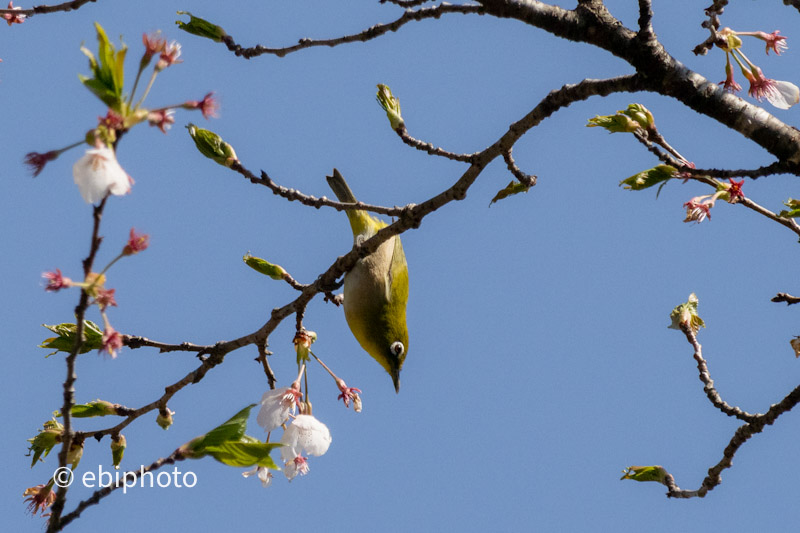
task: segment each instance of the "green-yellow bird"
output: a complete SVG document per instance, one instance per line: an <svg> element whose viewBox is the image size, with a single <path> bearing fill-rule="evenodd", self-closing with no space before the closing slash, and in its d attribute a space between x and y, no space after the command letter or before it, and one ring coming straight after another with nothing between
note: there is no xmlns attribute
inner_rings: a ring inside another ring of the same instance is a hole
<svg viewBox="0 0 800 533"><path fill-rule="evenodd" d="M408 350L408 334L406 322L406 308L409 284L407 263L399 236L395 236L382 243L376 251L368 256L358 260L354 267L344 276L344 312L349 327L362 348L378 361L391 376L395 389L399 392L399 375ZM356 244L365 241L387 224L364 211L348 210L347 214ZM327 181L339 201L345 203L357 203L356 198L338 170L334 168L332 176L327 176Z"/></svg>

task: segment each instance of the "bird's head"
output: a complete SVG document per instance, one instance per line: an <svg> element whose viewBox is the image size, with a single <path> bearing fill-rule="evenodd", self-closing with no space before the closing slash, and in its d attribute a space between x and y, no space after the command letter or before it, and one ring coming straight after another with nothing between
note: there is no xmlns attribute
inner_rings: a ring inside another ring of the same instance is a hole
<svg viewBox="0 0 800 533"><path fill-rule="evenodd" d="M406 356L406 351L407 337L405 340L405 344L401 341L395 341L390 345L387 358L388 368L386 368L392 379L396 392L399 393L400 383L399 378L400 372Z"/></svg>

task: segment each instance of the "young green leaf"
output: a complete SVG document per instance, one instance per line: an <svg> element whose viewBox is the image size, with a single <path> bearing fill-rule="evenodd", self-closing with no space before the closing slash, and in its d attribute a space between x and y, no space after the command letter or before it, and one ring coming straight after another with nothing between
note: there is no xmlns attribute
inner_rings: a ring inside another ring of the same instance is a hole
<svg viewBox="0 0 800 533"><path fill-rule="evenodd" d="M281 266L267 262L266 260L253 256L249 252L243 256L243 261L250 267L260 273L270 277L275 280L283 280L287 273Z"/></svg>
<svg viewBox="0 0 800 533"><path fill-rule="evenodd" d="M790 209L780 211L779 216L783 217L792 218L800 217L800 200L791 198L790 198L783 204Z"/></svg>
<svg viewBox="0 0 800 533"><path fill-rule="evenodd" d="M221 137L212 131L199 128L190 123L186 126L190 135L194 141L197 148L203 155L226 167L230 167L233 163L238 161L233 147L229 144L223 141Z"/></svg>
<svg viewBox="0 0 800 533"><path fill-rule="evenodd" d="M203 451L218 461L229 466L239 467L262 466L274 470L279 470L278 466L270 456L271 451L277 447L284 446L280 443L265 443L251 437L244 435L240 441L234 442L225 442L218 445L205 447Z"/></svg>
<svg viewBox="0 0 800 533"><path fill-rule="evenodd" d="M55 350L48 355L48 357L60 351L71 353L75 340L75 335L77 328L76 324L66 323L54 325L42 325L59 336L46 339L37 347ZM89 320L84 320L84 341L79 352L82 354L102 347L102 330L93 322Z"/></svg>
<svg viewBox="0 0 800 533"><path fill-rule="evenodd" d="M246 430L248 418L251 410L256 404L251 404L240 411L230 419L203 435L194 439L187 447L193 452L193 456L197 457L196 453L203 453L206 447L212 446L216 446L229 441L239 441L244 435Z"/></svg>
<svg viewBox="0 0 800 533"><path fill-rule="evenodd" d="M87 47L81 46L81 51L89 58L89 65L92 72L92 78L79 74L80 81L102 101L109 107L125 116L125 104L123 96L124 74L124 64L127 48L124 43L119 51L111 44L101 24L95 23L98 43L98 55L97 59Z"/></svg>
<svg viewBox="0 0 800 533"><path fill-rule="evenodd" d="M665 480L667 472L663 467L656 465L652 466L631 466L624 470L623 475L620 479L629 479L642 482L649 481L653 481L665 484Z"/></svg>
<svg viewBox="0 0 800 533"><path fill-rule="evenodd" d="M193 16L189 11L177 11L177 15L187 15L191 18L188 23L180 20L176 21L179 29L195 35L211 39L216 42L221 42L223 37L227 35L225 31L220 27L201 18Z"/></svg>
<svg viewBox="0 0 800 533"><path fill-rule="evenodd" d="M113 415L117 414L115 406L111 403L100 399L84 404L78 404L73 406L71 410L71 416L78 418L84 418L104 416ZM62 413L56 412L55 416L60 417Z"/></svg>
<svg viewBox="0 0 800 533"><path fill-rule="evenodd" d="M489 206L494 203L507 197L521 193L526 192L530 189L530 186L524 184L516 180L512 180L506 187L502 189L494 196L490 202Z"/></svg>
<svg viewBox="0 0 800 533"><path fill-rule="evenodd" d="M680 330L682 325L688 326L696 334L700 327L705 327L704 321L699 316L697 312L699 300L694 292L689 295L688 301L677 306L673 309L670 315L671 323L667 328Z"/></svg>
<svg viewBox="0 0 800 533"><path fill-rule="evenodd" d="M620 186L624 186L625 189L634 190L642 190L653 186L659 183L665 182L673 177L678 170L669 165L659 165L655 167L638 173L620 182Z"/></svg>
<svg viewBox="0 0 800 533"><path fill-rule="evenodd" d="M33 456L31 466L32 468L39 459L47 456L55 445L61 442L61 438L63 430L63 426L57 421L53 419L44 423L43 428L36 436L28 440L31 445L29 450Z"/></svg>

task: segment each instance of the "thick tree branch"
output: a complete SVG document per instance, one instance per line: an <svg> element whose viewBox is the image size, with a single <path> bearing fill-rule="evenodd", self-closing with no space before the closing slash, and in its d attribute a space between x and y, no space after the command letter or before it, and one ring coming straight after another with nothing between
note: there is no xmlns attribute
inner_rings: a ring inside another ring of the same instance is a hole
<svg viewBox="0 0 800 533"><path fill-rule="evenodd" d="M481 0L488 13L499 17L516 19L566 39L591 44L625 60L635 68L640 77L640 90L646 90L674 98L698 113L710 117L752 140L786 164L788 173L800 174L800 132L788 126L764 110L728 93L696 72L692 71L676 60L657 42L643 43L632 30L626 28L608 12L601 2L582 2L573 12L534 0Z"/></svg>
<svg viewBox="0 0 800 533"><path fill-rule="evenodd" d="M653 29L652 22L653 14L651 0L639 0L639 16L638 23L639 29L638 34L638 38L646 43L647 43L657 40Z"/></svg>

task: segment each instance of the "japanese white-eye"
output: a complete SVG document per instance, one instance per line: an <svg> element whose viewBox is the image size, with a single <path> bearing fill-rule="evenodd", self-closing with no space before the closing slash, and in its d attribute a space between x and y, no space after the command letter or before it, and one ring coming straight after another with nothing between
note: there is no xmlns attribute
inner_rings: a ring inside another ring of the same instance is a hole
<svg viewBox="0 0 800 533"><path fill-rule="evenodd" d="M406 320L406 308L409 286L407 263L400 238L395 236L382 243L375 252L357 261L356 265L344 276L344 313L349 327L362 348L381 364L392 378L395 388L399 392L399 375L408 350L408 334ZM387 224L364 211L348 209L347 213L356 245L364 242ZM332 176L327 176L328 183L339 201L345 203L357 203L356 198L338 170L334 168Z"/></svg>

